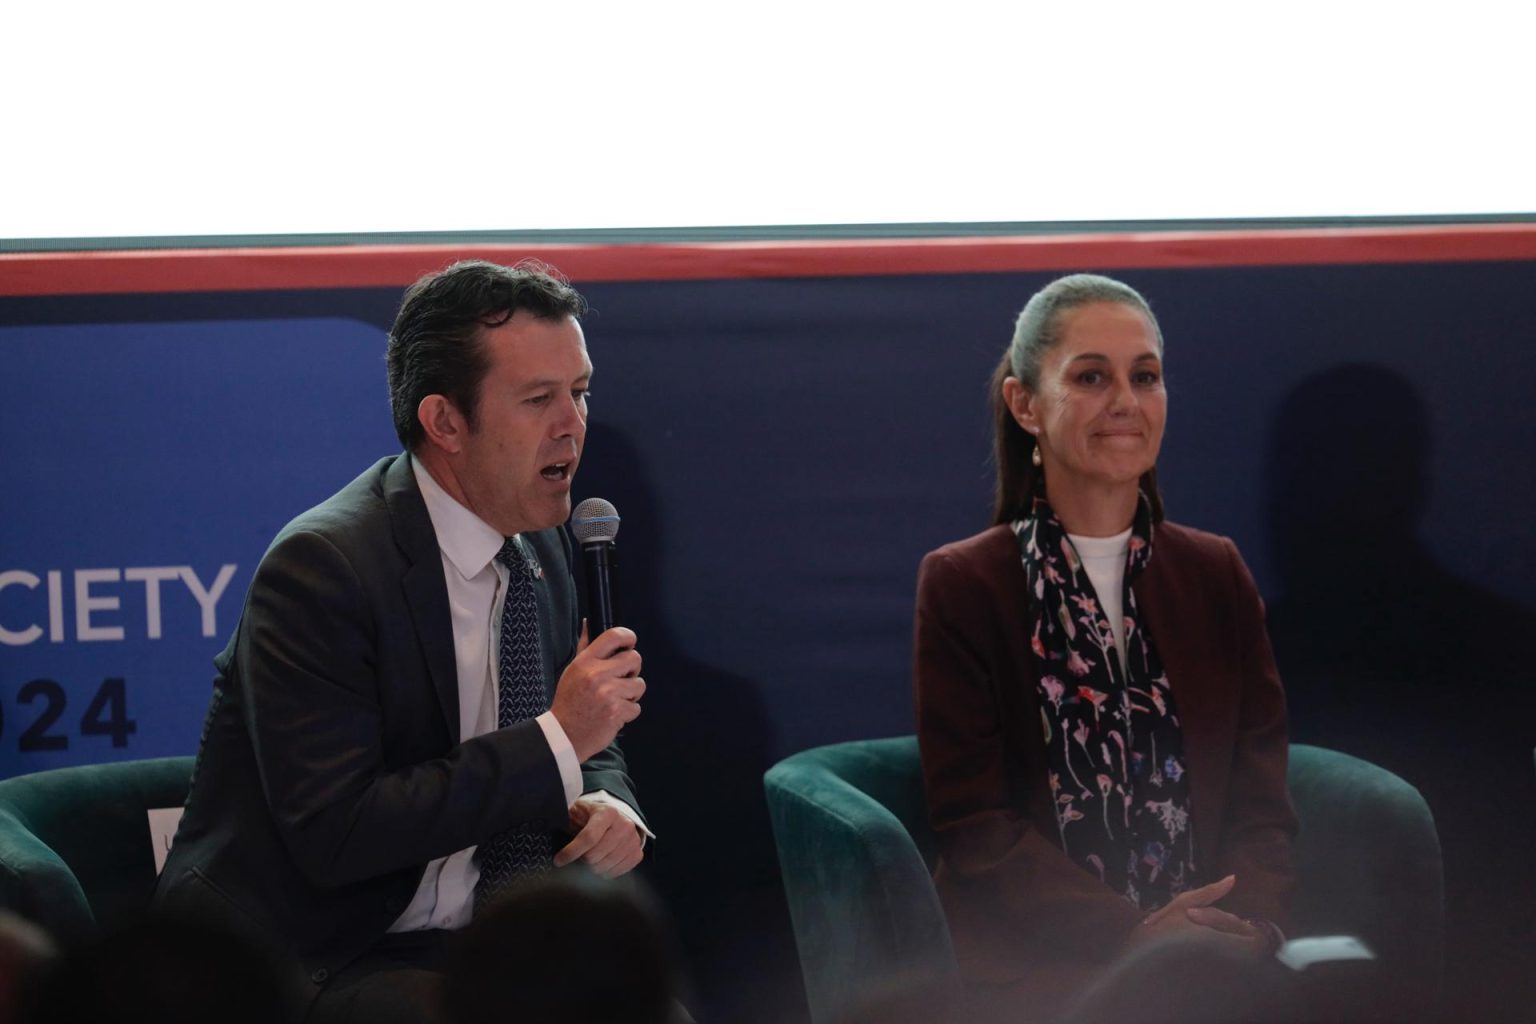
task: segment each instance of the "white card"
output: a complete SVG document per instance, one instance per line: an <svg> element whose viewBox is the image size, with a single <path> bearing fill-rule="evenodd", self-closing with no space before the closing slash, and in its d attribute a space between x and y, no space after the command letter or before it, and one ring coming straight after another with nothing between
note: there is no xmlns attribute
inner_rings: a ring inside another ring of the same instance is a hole
<svg viewBox="0 0 1536 1024"><path fill-rule="evenodd" d="M163 869L176 831L183 813L183 807L149 809L147 813L155 861L155 869L157 876Z"/></svg>
<svg viewBox="0 0 1536 1024"><path fill-rule="evenodd" d="M1276 955L1282 963L1294 970L1304 970L1313 964L1346 960L1375 960L1375 954L1354 936L1341 935L1292 939L1285 943Z"/></svg>

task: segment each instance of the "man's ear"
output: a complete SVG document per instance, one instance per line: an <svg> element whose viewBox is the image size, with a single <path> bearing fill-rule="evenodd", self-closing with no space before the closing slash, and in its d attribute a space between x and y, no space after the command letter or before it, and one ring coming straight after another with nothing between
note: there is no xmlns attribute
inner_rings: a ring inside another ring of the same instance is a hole
<svg viewBox="0 0 1536 1024"><path fill-rule="evenodd" d="M1003 395L1006 403L1016 422L1027 432L1038 436L1040 425L1034 395L1017 377L1007 376L1003 383Z"/></svg>
<svg viewBox="0 0 1536 1024"><path fill-rule="evenodd" d="M418 406L417 417L424 431L426 441L447 454L461 452L468 432L468 424L462 414L448 398L440 394L431 394L422 399Z"/></svg>

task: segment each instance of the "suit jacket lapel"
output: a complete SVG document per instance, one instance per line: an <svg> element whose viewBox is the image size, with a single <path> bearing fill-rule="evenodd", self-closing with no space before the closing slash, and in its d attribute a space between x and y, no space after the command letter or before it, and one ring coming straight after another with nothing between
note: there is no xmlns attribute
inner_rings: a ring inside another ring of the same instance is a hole
<svg viewBox="0 0 1536 1024"><path fill-rule="evenodd" d="M384 495L391 516L396 542L405 558L402 586L427 668L452 742L460 742L459 696L451 618L439 546L427 510L416 483L409 455L400 455L385 472Z"/></svg>
<svg viewBox="0 0 1536 1024"><path fill-rule="evenodd" d="M571 609L575 600L571 587L571 576L559 528L523 534L527 547L542 569L542 575L535 583L534 592L537 605L541 660L547 694L553 699L555 685L572 655L575 640L570 627Z"/></svg>

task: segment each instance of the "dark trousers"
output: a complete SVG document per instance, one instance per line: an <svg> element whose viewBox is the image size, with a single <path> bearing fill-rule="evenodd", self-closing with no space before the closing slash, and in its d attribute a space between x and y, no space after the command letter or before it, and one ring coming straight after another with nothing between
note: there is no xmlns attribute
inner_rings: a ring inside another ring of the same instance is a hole
<svg viewBox="0 0 1536 1024"><path fill-rule="evenodd" d="M306 1024L442 1024L444 1018L440 994L445 941L450 933L439 929L385 935L370 951L340 971L320 987L305 1018Z"/></svg>

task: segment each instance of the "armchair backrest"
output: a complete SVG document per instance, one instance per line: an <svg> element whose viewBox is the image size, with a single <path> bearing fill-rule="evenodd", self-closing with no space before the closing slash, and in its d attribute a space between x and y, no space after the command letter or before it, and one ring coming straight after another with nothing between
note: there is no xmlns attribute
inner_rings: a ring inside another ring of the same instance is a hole
<svg viewBox="0 0 1536 1024"><path fill-rule="evenodd" d="M935 841L929 828L915 738L911 736L841 744L804 751L777 763L765 776L767 800L813 1021L826 1024L869 1001L905 989L928 991L957 984L958 975L947 925L930 874Z"/></svg>
<svg viewBox="0 0 1536 1024"><path fill-rule="evenodd" d="M84 937L148 906L157 877L147 814L148 809L180 806L186 799L194 761L193 757L175 757L62 768L0 780L0 904L39 923L64 940Z"/></svg>
<svg viewBox="0 0 1536 1024"><path fill-rule="evenodd" d="M1407 1006L1428 1007L1439 997L1443 963L1444 906L1441 850L1431 810L1419 791L1391 771L1354 756L1309 745L1294 744L1290 748L1288 784L1301 826L1293 849L1298 881L1292 916L1296 935L1349 934L1361 939L1376 953Z"/></svg>
<svg viewBox="0 0 1536 1024"><path fill-rule="evenodd" d="M930 874L935 856L915 736L849 742L802 751L776 764L765 776L768 802L813 1022L823 1024L891 990L958 984L953 947ZM1302 824L1294 849L1298 879L1292 936L1347 934L1361 938L1379 955L1383 967L1410 1006L1431 1006L1439 994L1443 935L1443 886L1439 844L1429 807L1414 788L1389 771L1350 755L1304 745L1291 745L1288 783Z"/></svg>

